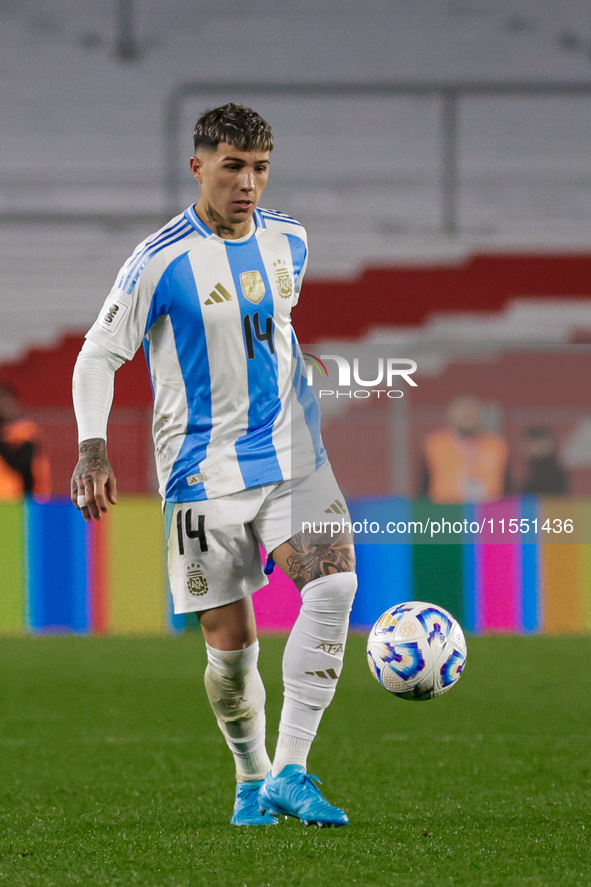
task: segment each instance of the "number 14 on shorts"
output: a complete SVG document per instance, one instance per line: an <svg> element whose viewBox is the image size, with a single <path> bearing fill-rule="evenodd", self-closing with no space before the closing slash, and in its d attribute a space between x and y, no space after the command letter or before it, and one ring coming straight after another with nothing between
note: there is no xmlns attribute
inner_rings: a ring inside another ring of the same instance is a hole
<svg viewBox="0 0 591 887"><path fill-rule="evenodd" d="M179 552L180 555L185 555L184 537L190 540L198 538L201 552L206 552L208 548L205 530L205 515L201 514L193 516L193 509L189 508L185 510L179 510L177 514L177 533ZM194 526L193 520L195 520L196 526Z"/></svg>

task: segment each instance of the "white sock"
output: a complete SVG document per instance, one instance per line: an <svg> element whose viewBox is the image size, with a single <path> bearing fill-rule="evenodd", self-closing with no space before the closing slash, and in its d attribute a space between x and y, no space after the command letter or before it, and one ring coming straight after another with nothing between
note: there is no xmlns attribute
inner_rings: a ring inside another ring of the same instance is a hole
<svg viewBox="0 0 591 887"><path fill-rule="evenodd" d="M308 754L323 714L333 698L341 670L349 622L349 616L357 585L357 577L355 573L343 572L321 577L308 583L302 590L302 607L287 642L283 659L284 697L277 747L272 768L273 776L278 775L286 764L298 764L306 768Z"/></svg>
<svg viewBox="0 0 591 887"><path fill-rule="evenodd" d="M244 650L230 651L220 651L206 644L208 663L205 674L205 685L208 697L219 726L234 757L237 782L262 780L269 771L271 764L265 745L265 690L257 666L259 646L257 642Z"/></svg>

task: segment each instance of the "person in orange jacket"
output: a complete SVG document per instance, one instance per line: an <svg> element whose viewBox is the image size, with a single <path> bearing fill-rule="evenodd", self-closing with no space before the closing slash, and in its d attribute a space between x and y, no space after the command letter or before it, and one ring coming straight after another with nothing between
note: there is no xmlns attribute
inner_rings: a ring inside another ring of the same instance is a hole
<svg viewBox="0 0 591 887"><path fill-rule="evenodd" d="M47 498L51 492L51 481L49 461L41 446L41 435L39 427L33 422L19 417L19 405L14 391L8 385L0 385L0 501L16 501L28 494L41 498Z"/></svg>
<svg viewBox="0 0 591 887"><path fill-rule="evenodd" d="M485 429L483 403L472 395L459 395L450 405L448 414L449 426L431 432L425 439L423 450L423 462L420 493L436 503L456 503L492 501L500 499L511 491L508 442L499 434Z"/></svg>

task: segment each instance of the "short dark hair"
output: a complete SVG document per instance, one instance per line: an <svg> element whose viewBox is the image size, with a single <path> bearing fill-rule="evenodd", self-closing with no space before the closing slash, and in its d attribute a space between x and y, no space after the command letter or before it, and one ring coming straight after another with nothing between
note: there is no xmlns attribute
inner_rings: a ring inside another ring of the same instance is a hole
<svg viewBox="0 0 591 887"><path fill-rule="evenodd" d="M234 103L228 103L220 107L205 112L196 123L194 130L194 147L195 153L201 146L215 151L220 142L226 142L233 145L240 151L272 151L274 144L273 133L271 127L258 113L243 105Z"/></svg>

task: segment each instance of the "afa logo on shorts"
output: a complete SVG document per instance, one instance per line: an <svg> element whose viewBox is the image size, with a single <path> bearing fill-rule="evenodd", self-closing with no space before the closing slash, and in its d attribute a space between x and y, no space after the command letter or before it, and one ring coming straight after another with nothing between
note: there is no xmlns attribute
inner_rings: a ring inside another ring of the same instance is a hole
<svg viewBox="0 0 591 887"><path fill-rule="evenodd" d="M187 568L187 588L190 594L196 596L201 596L207 593L208 589L208 583L202 568L198 563L191 563Z"/></svg>

